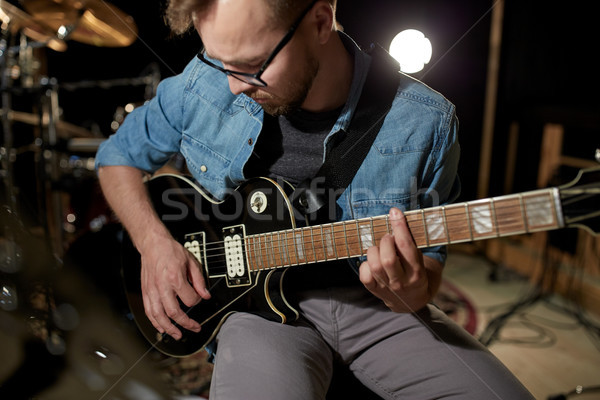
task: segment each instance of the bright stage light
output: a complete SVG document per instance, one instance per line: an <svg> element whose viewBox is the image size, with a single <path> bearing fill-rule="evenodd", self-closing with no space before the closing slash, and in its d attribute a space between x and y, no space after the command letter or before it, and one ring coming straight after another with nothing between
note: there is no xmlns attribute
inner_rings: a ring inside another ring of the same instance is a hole
<svg viewBox="0 0 600 400"><path fill-rule="evenodd" d="M430 60L432 55L432 48L431 43L422 32L413 29L409 29L401 32L395 36L390 45L390 54L400 63L401 71L407 73L415 73L421 71Z"/></svg>

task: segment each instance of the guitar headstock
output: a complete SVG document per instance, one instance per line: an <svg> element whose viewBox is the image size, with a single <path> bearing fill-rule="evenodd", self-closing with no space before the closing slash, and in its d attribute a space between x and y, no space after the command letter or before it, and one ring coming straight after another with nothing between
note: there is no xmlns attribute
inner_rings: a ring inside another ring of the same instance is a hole
<svg viewBox="0 0 600 400"><path fill-rule="evenodd" d="M596 235L600 234L600 167L594 167L580 170L576 178L571 182L565 185L559 187L560 196L565 224L568 227L577 227L585 229L591 233Z"/></svg>

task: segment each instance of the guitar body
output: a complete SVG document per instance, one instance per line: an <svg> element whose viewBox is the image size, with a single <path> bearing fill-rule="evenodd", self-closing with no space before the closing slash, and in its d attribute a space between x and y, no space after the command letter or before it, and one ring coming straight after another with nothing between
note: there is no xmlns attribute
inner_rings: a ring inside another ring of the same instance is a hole
<svg viewBox="0 0 600 400"><path fill-rule="evenodd" d="M146 317L142 299L140 275L141 271L140 256L126 234L123 247L123 276L129 305L137 325L147 340L163 353L173 356L187 356L200 350L215 336L223 322L231 313L239 311L251 311L269 319L285 323L298 317L297 311L288 303L282 290L282 282L286 269L278 269L251 271L244 255L244 237L270 231L290 229L296 227L286 191L271 179L259 178L250 181L239 188L223 202L215 202L189 179L175 175L161 175L148 181L147 186L154 208L174 238L187 248L199 259L206 284L212 297L190 308L180 302L183 310L202 325L201 332L195 333L181 328L183 337L178 341L159 333ZM229 261L226 257L230 248Z"/></svg>

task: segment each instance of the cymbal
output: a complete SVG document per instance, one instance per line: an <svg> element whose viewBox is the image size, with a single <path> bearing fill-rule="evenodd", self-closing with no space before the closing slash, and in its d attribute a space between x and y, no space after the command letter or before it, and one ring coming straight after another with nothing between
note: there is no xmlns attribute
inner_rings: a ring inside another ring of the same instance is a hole
<svg viewBox="0 0 600 400"><path fill-rule="evenodd" d="M74 137L79 138L92 138L94 137L93 133L84 128L75 125L61 120L57 120L55 121L58 137L70 138ZM31 125L40 125L40 117L35 114L18 111L10 110L7 116L8 120L20 122ZM49 115L44 114L41 121L43 126L49 126Z"/></svg>
<svg viewBox="0 0 600 400"><path fill-rule="evenodd" d="M125 47L133 43L137 37L137 27L132 17L128 15L116 7L104 1L92 0L23 0L23 5L26 10L31 13L35 21L48 27L68 39L91 45L102 47Z"/></svg>
<svg viewBox="0 0 600 400"><path fill-rule="evenodd" d="M22 31L28 37L38 42L46 44L46 46L56 51L65 51L67 47L65 42L57 38L55 33L48 28L34 21L33 17L25 12L6 1L0 0L0 20L3 32L6 30L14 34Z"/></svg>

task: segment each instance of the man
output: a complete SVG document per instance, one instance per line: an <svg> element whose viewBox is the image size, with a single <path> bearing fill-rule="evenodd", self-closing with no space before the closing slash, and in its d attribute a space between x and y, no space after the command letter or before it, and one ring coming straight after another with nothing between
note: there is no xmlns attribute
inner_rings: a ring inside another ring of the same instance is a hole
<svg viewBox="0 0 600 400"><path fill-rule="evenodd" d="M182 33L192 24L202 39L204 49L179 76L166 79L159 87L156 98L130 115L117 133L101 146L97 156L99 178L106 197L126 228L142 258L142 290L146 314L156 329L178 339L182 333L175 324L192 331L200 331L199 323L189 318L179 307L177 297L189 307L210 298L196 259L173 239L152 208L142 182L143 171L154 172L174 153L181 151L194 178L217 200L252 176L265 175L297 184L315 175L327 154L340 138L339 130L347 129L356 106L372 59L335 27L335 0L297 1L269 0L171 0L167 14L174 32ZM492 355L429 303L440 285L445 253L444 248L417 249L401 209L439 205L456 199L459 186L456 174L459 153L454 106L439 94L406 76L402 76L393 104L367 156L347 189L336 199L339 221L389 213L392 232L369 250L356 275L348 264L321 282L307 282L299 271L297 284L290 283L301 317L287 324L270 321L252 313L234 313L226 319L216 338L217 347L210 399L323 399L331 381L333 361L345 363L363 384L383 398L435 398L510 399L531 398L525 389Z"/></svg>

